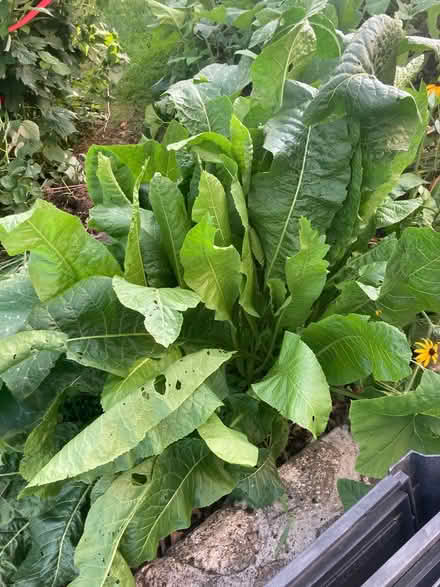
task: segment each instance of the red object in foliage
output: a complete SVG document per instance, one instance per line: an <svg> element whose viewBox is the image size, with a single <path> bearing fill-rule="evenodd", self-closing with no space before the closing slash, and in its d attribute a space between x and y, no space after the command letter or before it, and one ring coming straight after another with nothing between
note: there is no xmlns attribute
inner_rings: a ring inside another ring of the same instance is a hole
<svg viewBox="0 0 440 587"><path fill-rule="evenodd" d="M51 4L52 0L41 0L38 4L36 9L30 11L15 24L8 27L8 32L12 32L19 29L27 24L36 16L40 13L38 9L40 8L44 8Z"/></svg>

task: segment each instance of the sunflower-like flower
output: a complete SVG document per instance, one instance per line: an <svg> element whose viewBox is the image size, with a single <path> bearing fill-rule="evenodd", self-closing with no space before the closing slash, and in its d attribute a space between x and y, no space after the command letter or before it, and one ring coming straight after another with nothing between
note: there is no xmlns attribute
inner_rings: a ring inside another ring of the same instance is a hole
<svg viewBox="0 0 440 587"><path fill-rule="evenodd" d="M426 88L428 93L428 94L432 95L432 94L440 98L440 85L436 84L428 84Z"/></svg>
<svg viewBox="0 0 440 587"><path fill-rule="evenodd" d="M414 350L417 355L416 360L421 366L428 367L431 362L435 365L438 360L438 343L434 343L431 339L423 339L415 343L416 346L421 347Z"/></svg>

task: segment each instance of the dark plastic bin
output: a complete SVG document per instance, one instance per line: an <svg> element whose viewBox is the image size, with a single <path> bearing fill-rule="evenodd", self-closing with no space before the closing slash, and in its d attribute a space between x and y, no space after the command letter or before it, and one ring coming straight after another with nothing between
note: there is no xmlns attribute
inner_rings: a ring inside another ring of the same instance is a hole
<svg viewBox="0 0 440 587"><path fill-rule="evenodd" d="M440 456L426 456L412 451L391 469L389 475L381 481L363 498L338 520L307 549L282 570L266 587L432 587L440 577Z"/></svg>

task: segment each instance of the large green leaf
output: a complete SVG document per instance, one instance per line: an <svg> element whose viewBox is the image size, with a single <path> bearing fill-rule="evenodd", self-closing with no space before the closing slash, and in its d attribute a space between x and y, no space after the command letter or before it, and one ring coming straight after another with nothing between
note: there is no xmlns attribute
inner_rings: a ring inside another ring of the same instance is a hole
<svg viewBox="0 0 440 587"><path fill-rule="evenodd" d="M141 230L138 245L140 248L144 267L148 283L151 286L157 287L170 286L175 284L175 278L173 274L173 270L165 250L160 227L152 211L141 209L140 214ZM135 246L135 235L133 232L130 238L134 241L130 244L130 240L127 244L126 255L132 255L130 249L131 245Z"/></svg>
<svg viewBox="0 0 440 587"><path fill-rule="evenodd" d="M193 292L182 288L151 288L133 284L119 277L115 277L113 281L113 288L120 302L125 306L144 315L145 319L144 324L146 329L158 343L166 348L178 338L183 322L182 312L197 305L200 301L199 296Z"/></svg>
<svg viewBox="0 0 440 587"><path fill-rule="evenodd" d="M208 418L221 403L212 391L202 383L230 357L232 353L211 349L187 355L171 365L164 371L165 393L161 393L160 385L156 390L156 380L151 380L108 410L62 448L28 485L29 489L78 475L110 462L131 450L142 442L142 452L144 457L159 454L172 443L188 435Z"/></svg>
<svg viewBox="0 0 440 587"><path fill-rule="evenodd" d="M250 82L249 73L251 59L243 57L238 65L212 64L204 68L199 72L197 80L190 79L177 82L168 88L167 94L175 106L177 119L189 130L191 135L206 131L213 131L228 136L230 119L232 114L232 104L227 97L237 95Z"/></svg>
<svg viewBox="0 0 440 587"><path fill-rule="evenodd" d="M364 315L375 316L377 309L376 301L379 295L380 289L376 287L363 284L361 281L347 281L337 285L340 292L336 298L327 308L323 316L325 318L336 313L342 315L353 313L361 313Z"/></svg>
<svg viewBox="0 0 440 587"><path fill-rule="evenodd" d="M240 217L244 230L241 258L241 271L245 277L240 286L240 294L239 303L248 314L259 317L256 307L256 282L257 278L252 251L251 236L251 228L249 224L248 210L246 204L245 196L241 185L238 181L234 181L231 185L231 194L236 209Z"/></svg>
<svg viewBox="0 0 440 587"><path fill-rule="evenodd" d="M261 381L252 385L252 389L258 397L276 409L284 416L304 428L309 429L316 438L326 429L329 414L331 410L331 402L328 385L322 369L317 359L311 350L296 334L285 332L281 349L278 359L265 378Z"/></svg>
<svg viewBox="0 0 440 587"><path fill-rule="evenodd" d="M140 388L144 383L154 378L165 370L170 365L176 361L181 357L181 353L178 348L170 347L166 354L161 356L160 359L153 359L149 357L142 358L133 363L125 377L120 377L113 375L109 376L103 390L101 397L101 403L104 410L106 411L125 398L126 396Z"/></svg>
<svg viewBox="0 0 440 587"><path fill-rule="evenodd" d="M127 221L129 221L131 214L131 203L120 186L114 174L112 167L111 159L98 152L97 157L97 165L96 176L101 188L102 197L102 201L96 204L90 211L89 225L93 228L104 231L115 238L119 238L127 235Z"/></svg>
<svg viewBox="0 0 440 587"><path fill-rule="evenodd" d="M376 228L383 228L391 226L400 222L406 218L423 205L423 201L421 198L417 198L406 200L394 200L390 197L388 197L381 206L379 206L376 212Z"/></svg>
<svg viewBox="0 0 440 587"><path fill-rule="evenodd" d="M45 466L56 453L59 448L56 441L56 432L58 421L60 408L65 397L68 386L55 397L55 398L44 415L41 421L31 432L27 438L25 444L19 470L23 478L29 481Z"/></svg>
<svg viewBox="0 0 440 587"><path fill-rule="evenodd" d="M216 310L216 320L227 320L232 321L232 308L239 294L239 287L241 279L240 268L240 256L233 246L223 247L217 247L214 243L217 230L210 223L206 216L202 221L189 231L181 250L181 258L184 269L185 281L200 297L208 309Z"/></svg>
<svg viewBox="0 0 440 587"><path fill-rule="evenodd" d="M229 116L229 121L232 114L232 104L226 96L222 97L219 88L208 82L197 83L191 79L178 82L170 87L167 92L175 106L177 119L190 131L191 135L206 131L221 132L229 128L228 114ZM226 108L226 120L224 114Z"/></svg>
<svg viewBox="0 0 440 587"><path fill-rule="evenodd" d="M238 117L234 114L231 119L231 136L232 152L234 157L238 164L244 193L247 194L249 190L252 170L253 150L253 142L249 131L246 126L242 123Z"/></svg>
<svg viewBox="0 0 440 587"><path fill-rule="evenodd" d="M405 335L395 327L381 322L368 322L368 316L352 314L346 316L334 315L312 324L305 329L302 338L314 352L320 363L330 384L335 385L342 385L354 382L372 373L376 379L386 381L398 381L407 376L410 372L409 364L412 354Z"/></svg>
<svg viewBox="0 0 440 587"><path fill-rule="evenodd" d="M316 50L316 39L313 29L308 22L302 22L290 28L287 33L265 47L252 65L252 80L253 84L252 101L262 112L260 116L260 122L264 122L273 114L279 111L283 104L284 90L288 77L295 78L297 73L303 65L308 56Z"/></svg>
<svg viewBox="0 0 440 587"><path fill-rule="evenodd" d="M83 528L83 509L88 491L88 487L82 483L74 482L65 485L54 502L50 503L49 507L39 515L30 520L30 530L32 538L32 546L15 577L14 585L18 587L63 587L73 579L77 573L73 563L73 557L74 549L81 535Z"/></svg>
<svg viewBox="0 0 440 587"><path fill-rule="evenodd" d="M284 495L285 491L280 480L277 467L272 452L268 449L260 449L260 454L258 463L256 467L247 471L243 471L243 475L234 491L234 495L239 499L244 499L252 508L262 508L272 504Z"/></svg>
<svg viewBox="0 0 440 587"><path fill-rule="evenodd" d="M155 558L159 540L176 530L190 526L192 508L207 506L232 490L235 481L226 471L223 463L210 452L201 440L195 439L186 439L168 448L156 461L149 460L118 477L109 488L92 506L86 521L84 533L76 549L75 562L81 573L71 587L103 586L114 560L119 544L125 558L131 566L137 566L146 559ZM98 533L100 540L95 540Z"/></svg>
<svg viewBox="0 0 440 587"><path fill-rule="evenodd" d="M75 551L75 564L79 571L79 575L70 587L103 587L117 556L117 551L121 538L132 518L148 494L151 481L151 476L154 460L150 459L144 462L135 468L119 476L103 494L92 504L85 523L84 531Z"/></svg>
<svg viewBox="0 0 440 587"><path fill-rule="evenodd" d="M208 80L210 85L216 87L220 95L232 97L239 95L242 89L251 81L250 76L250 68L253 62L253 58L246 56L242 56L238 65L233 65L222 63L213 63L201 69L195 78Z"/></svg>
<svg viewBox="0 0 440 587"><path fill-rule="evenodd" d="M391 107L399 107L399 103L403 101L413 101L409 95L393 87L397 54L400 43L404 37L401 22L384 15L369 18L353 37L344 53L340 64L329 81L321 87L317 96L308 108L307 119L316 122L328 116L335 110L343 114L348 107L350 113L365 119L380 114ZM382 117L379 123L383 124Z"/></svg>
<svg viewBox="0 0 440 587"><path fill-rule="evenodd" d="M184 148L190 147L192 148L205 159L210 160L206 155L217 156L218 158L218 162L222 162L221 156L233 157L232 145L231 141L224 136L215 132L207 131L189 137L189 138L179 141L173 144L168 145L168 149L177 151ZM217 162L214 157L211 161Z"/></svg>
<svg viewBox="0 0 440 587"><path fill-rule="evenodd" d="M355 440L359 445L360 453L356 463L356 469L363 474L371 477L380 478L387 474L388 468L406 454L410 449L427 454L437 454L440 450L440 441L437 435L430 430L429 425L433 414L437 420L440 414L440 400L439 395L440 375L430 371L424 371L421 382L415 391L374 399L354 401L351 406L350 415L352 433Z"/></svg>
<svg viewBox="0 0 440 587"><path fill-rule="evenodd" d="M15 398L21 401L35 392L50 372L65 348L59 347L63 350L42 350L34 349L30 352L28 357L1 373L0 377L6 385ZM26 333L17 333L20 334L32 334L37 331Z"/></svg>
<svg viewBox="0 0 440 587"><path fill-rule="evenodd" d="M199 185L199 192L192 209L192 218L195 223L200 222L207 213L210 216L214 227L218 229L217 238L218 245L225 247L231 245L231 229L229 221L228 204L224 188L219 180L213 175L202 169Z"/></svg>
<svg viewBox="0 0 440 587"><path fill-rule="evenodd" d="M0 346L0 377L8 386L10 390L20 401L32 393L49 373L58 358L65 349L67 337L62 333L45 330L34 330L21 332L1 339Z"/></svg>
<svg viewBox="0 0 440 587"><path fill-rule="evenodd" d="M305 126L303 119L305 109L315 90L297 82L287 82L283 109L280 114L280 124L269 122L266 144L276 155L270 171L255 175L249 197L249 208L250 220L261 240L266 259L266 279L284 277L285 259L296 253L300 249L298 219L304 215L320 233L325 233L330 226L334 216L344 203L350 178L350 163L352 155L352 144L347 123L344 119L311 127ZM271 194L272 204L268 206L267 194Z"/></svg>
<svg viewBox="0 0 440 587"><path fill-rule="evenodd" d="M234 476L225 469L223 462L210 452L203 441L192 438L183 440L172 446L158 458L154 466L153 477L147 494L129 523L121 543L121 551L131 566L136 566L147 560L153 560L156 556L159 540L176 530L189 527L193 508L205 507L213 503L226 494L230 493L236 483Z"/></svg>
<svg viewBox="0 0 440 587"><path fill-rule="evenodd" d="M149 155L150 147L150 143L139 143L141 144L121 145L93 145L89 148L86 159L85 166L88 190L89 194L95 205L103 203L103 188L97 176L99 155L104 155L111 160L112 171L118 183L127 197L131 199L136 180L145 162Z"/></svg>
<svg viewBox="0 0 440 587"><path fill-rule="evenodd" d="M360 120L361 132L363 179L360 214L365 225L397 182L400 175L413 159L425 128L424 119L426 110L423 93L414 96L393 86L395 75L397 54L404 35L400 21L383 15L370 18L353 37L331 79L321 87L317 95L308 107L305 117L307 121L316 123L332 115L348 115L351 120Z"/></svg>
<svg viewBox="0 0 440 587"><path fill-rule="evenodd" d="M31 282L27 274L16 272L6 279L0 280L0 313L1 317L0 324L0 338L14 334L23 328L31 311L33 306L39 302L38 298L34 290Z"/></svg>
<svg viewBox="0 0 440 587"><path fill-rule="evenodd" d="M326 281L328 262L323 260L328 251L329 246L325 244L323 237L313 230L309 221L305 218L301 218L299 224L300 252L286 260L286 279L290 295L279 311L281 326L290 330L294 330L306 321L313 303L317 300L323 289Z"/></svg>
<svg viewBox="0 0 440 587"><path fill-rule="evenodd" d="M338 283L358 278L365 267L374 263L387 263L393 254L398 241L393 234L391 236L384 239L377 245L371 248L366 252L362 254L354 254L349 258L341 269L334 275L334 281Z"/></svg>
<svg viewBox="0 0 440 587"><path fill-rule="evenodd" d="M109 574L104 584L104 587L135 587L136 585L135 579L131 570L127 563L119 551L116 551Z"/></svg>
<svg viewBox="0 0 440 587"><path fill-rule="evenodd" d="M213 453L223 460L229 463L253 467L257 464L258 456L258 449L255 445L251 444L245 434L224 425L220 418L214 412L205 423L198 427L198 432L207 445Z"/></svg>
<svg viewBox="0 0 440 587"><path fill-rule="evenodd" d="M78 218L61 211L45 201L37 200L30 214L17 215L14 221L15 227L11 228L12 219L4 223L0 219L0 239L10 255L18 254L30 249L29 274L33 285L40 299L46 301L63 292L82 279L95 275L113 276L121 273L118 263L102 243L96 240L86 232Z"/></svg>
<svg viewBox="0 0 440 587"><path fill-rule="evenodd" d="M408 228L403 233L388 264L383 285L377 303L383 313L381 317L395 324L402 325L408 324L421 311L440 312L440 234L426 228Z"/></svg>
<svg viewBox="0 0 440 587"><path fill-rule="evenodd" d="M382 113L378 112L374 118L373 114L363 125L362 132L362 147L363 179L360 215L364 225L371 219L377 209L385 200L390 192L398 185L401 174L415 159L429 119L428 105L426 89L423 85L418 92L411 91L408 99L399 102L400 106L392 107L390 113L387 109Z"/></svg>
<svg viewBox="0 0 440 587"><path fill-rule="evenodd" d="M348 194L343 206L338 210L328 231L328 241L331 246L328 258L331 264L335 264L343 258L352 244L358 238L359 220L359 212L361 201L361 194L363 173L362 158L362 146L360 140L360 126L358 122L351 120L349 126L350 137L354 147L354 151L351 163L351 177L348 189Z"/></svg>
<svg viewBox="0 0 440 587"><path fill-rule="evenodd" d="M145 164L140 173L135 185L133 193L133 202L131 212L131 221L127 241L124 263L124 277L128 282L142 286L147 286L148 284L145 274L144 261L142 253L141 234L141 222L139 198L139 191L146 165Z"/></svg>
<svg viewBox="0 0 440 587"><path fill-rule="evenodd" d="M156 219L160 226L162 242L174 271L179 285L183 287L184 283L183 278L183 273L179 256L179 253L187 233L191 225L185 206L184 198L182 194L175 183L159 174L155 174L150 184L150 190L149 194L150 200Z"/></svg>
<svg viewBox="0 0 440 587"><path fill-rule="evenodd" d="M86 366L93 367L124 377L135 359L148 355L157 356L163 350L145 330L142 317L139 313L128 309L120 303L113 289L111 277L92 277L81 281L65 292L52 300L33 314L30 320L32 325L47 328L56 328L69 336L66 343L68 358Z"/></svg>

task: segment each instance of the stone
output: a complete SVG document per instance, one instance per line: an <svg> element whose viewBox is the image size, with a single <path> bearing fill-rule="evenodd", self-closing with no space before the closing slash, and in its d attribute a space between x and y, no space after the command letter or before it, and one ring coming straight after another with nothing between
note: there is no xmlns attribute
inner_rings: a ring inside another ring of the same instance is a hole
<svg viewBox="0 0 440 587"><path fill-rule="evenodd" d="M136 573L136 587L262 587L341 515L343 510L335 484L339 478L360 479L354 469L357 452L357 448L347 429L341 426L310 445L278 470L287 494L287 507L278 503L261 510L249 511L239 506L227 506L215 512L181 541L169 549L166 556L145 565Z"/></svg>

